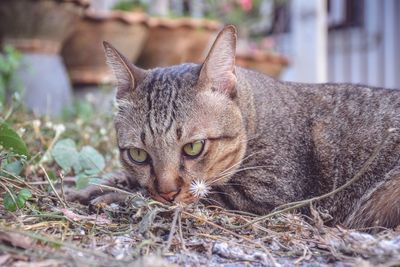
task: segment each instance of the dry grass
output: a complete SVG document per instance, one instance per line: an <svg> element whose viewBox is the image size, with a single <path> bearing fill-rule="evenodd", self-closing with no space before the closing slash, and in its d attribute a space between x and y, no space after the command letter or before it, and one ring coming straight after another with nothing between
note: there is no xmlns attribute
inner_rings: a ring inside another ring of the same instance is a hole
<svg viewBox="0 0 400 267"><path fill-rule="evenodd" d="M326 264L336 262L351 265L362 262L366 266L384 263L388 266L400 265L400 236L392 231L384 231L375 235L371 235L338 227L330 228L323 225L321 218L316 211L313 218L306 218L296 214L284 214L276 216L265 222L259 222L246 227L236 227L247 223L256 217L249 215L239 214L216 207L206 207L199 205L185 206L166 206L145 198L138 194L131 195L127 200L125 205L87 207L68 202L68 208L64 208L58 199L51 196L41 189L36 190L41 193L30 201L30 207L12 213L1 210L0 230L1 250L0 264L20 266L82 266L126 266L140 260L147 260L152 267L156 262L161 266L172 263L185 264L215 265L230 263L247 263L257 265L308 265L312 263Z"/></svg>
<svg viewBox="0 0 400 267"><path fill-rule="evenodd" d="M55 133L48 128L35 129L32 118L24 117L15 122L15 129L25 128L24 138L37 159L26 166L24 176L0 176L0 182L8 188L29 188L33 194L26 207L15 212L8 212L0 205L0 266L173 266L173 264L191 266L217 266L221 265L238 266L244 265L267 266L279 265L286 266L330 265L345 266L400 266L400 234L392 230L385 230L373 235L337 227L327 227L322 222L330 219L328 215L312 209L312 218L294 213L280 213L263 220L256 221L259 217L249 214L226 210L218 207L199 204L186 206L167 206L144 197L137 193L129 193L125 205L109 205L85 206L64 201L63 195L54 195L52 187L61 185L61 178L53 185L46 172L52 171L60 175L58 167L51 161L42 161L42 157L54 141ZM96 147L105 153L108 164L107 172L118 168L117 157L112 140L112 125L108 117L106 125L102 119L75 127L76 121L67 126L67 135L86 144L95 142ZM107 133L94 141L90 137L101 127L105 128ZM41 124L46 125L44 119Z"/></svg>

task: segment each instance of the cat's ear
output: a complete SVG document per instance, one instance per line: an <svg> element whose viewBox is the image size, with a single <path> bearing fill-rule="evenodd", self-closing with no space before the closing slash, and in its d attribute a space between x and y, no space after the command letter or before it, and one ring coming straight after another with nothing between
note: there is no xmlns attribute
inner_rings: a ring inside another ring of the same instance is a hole
<svg viewBox="0 0 400 267"><path fill-rule="evenodd" d="M227 94L233 97L236 95L236 85L235 64L236 42L237 37L236 28L232 25L230 25L225 27L218 35L207 57L202 65L199 78L199 82L206 85L214 90L218 90Z"/></svg>
<svg viewBox="0 0 400 267"><path fill-rule="evenodd" d="M127 59L116 49L109 43L104 41L103 44L105 52L107 62L114 74L117 82L117 91L116 98L119 99L126 98L133 93L138 84L145 78L146 71L139 68L135 66Z"/></svg>

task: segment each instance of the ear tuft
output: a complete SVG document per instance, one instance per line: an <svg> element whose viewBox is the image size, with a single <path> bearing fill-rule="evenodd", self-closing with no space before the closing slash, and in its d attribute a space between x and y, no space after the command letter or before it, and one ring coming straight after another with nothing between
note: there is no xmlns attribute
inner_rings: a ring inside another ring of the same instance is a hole
<svg viewBox="0 0 400 267"><path fill-rule="evenodd" d="M232 96L236 94L235 56L236 50L236 43L237 37L236 28L232 25L230 25L225 27L218 35L209 53L202 66L200 74L199 81L208 85L217 90Z"/></svg>
<svg viewBox="0 0 400 267"><path fill-rule="evenodd" d="M106 61L112 70L115 76L117 83L117 99L125 98L134 92L134 90L137 86L137 84L143 80L145 76L145 71L135 66L125 57L116 49L112 45L105 41L103 41L104 48L106 57Z"/></svg>

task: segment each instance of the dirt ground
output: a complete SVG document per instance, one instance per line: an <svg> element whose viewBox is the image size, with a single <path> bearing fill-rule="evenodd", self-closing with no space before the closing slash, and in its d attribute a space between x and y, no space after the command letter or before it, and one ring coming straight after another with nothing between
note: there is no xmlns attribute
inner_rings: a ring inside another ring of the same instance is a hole
<svg viewBox="0 0 400 267"><path fill-rule="evenodd" d="M166 206L145 198L138 194L129 196L126 206L117 205L90 207L69 203L65 208L54 198L50 196L38 197L32 205L46 206L48 211L35 212L26 208L13 213L0 210L0 266L7 266L357 266L400 266L400 236L397 231L385 230L373 235L340 227L330 228L323 225L321 217L316 214L314 218L306 218L296 214L283 214L269 220L247 225L256 218L249 214L241 214L216 207L192 206Z"/></svg>

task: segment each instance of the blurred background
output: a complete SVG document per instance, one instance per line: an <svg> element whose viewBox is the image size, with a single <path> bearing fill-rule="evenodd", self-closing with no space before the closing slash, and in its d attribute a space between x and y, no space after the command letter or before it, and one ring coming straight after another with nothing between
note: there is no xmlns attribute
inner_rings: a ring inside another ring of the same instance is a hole
<svg viewBox="0 0 400 267"><path fill-rule="evenodd" d="M0 11L0 112L16 98L20 98L27 108L40 115L58 116L77 100L86 99L105 111L110 110L113 95L112 76L105 63L102 45L103 40L109 41L135 64L143 68L172 65L187 62L201 63L218 31L226 24L237 25L239 36L236 63L282 80L304 82L348 82L400 89L400 1L394 0L186 0L0 0Z"/></svg>

